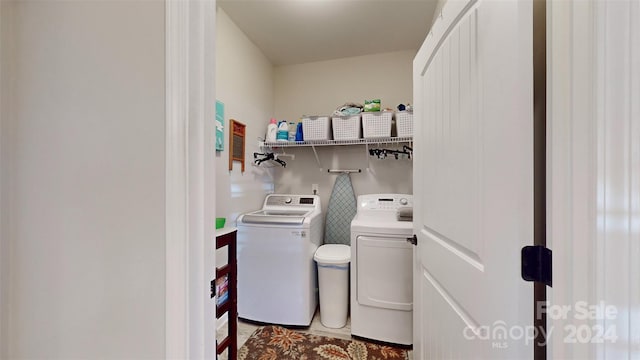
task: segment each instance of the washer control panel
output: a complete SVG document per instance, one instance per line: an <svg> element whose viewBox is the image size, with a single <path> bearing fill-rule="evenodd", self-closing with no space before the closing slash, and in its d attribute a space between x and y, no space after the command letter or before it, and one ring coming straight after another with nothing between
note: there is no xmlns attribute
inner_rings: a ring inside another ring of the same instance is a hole
<svg viewBox="0 0 640 360"><path fill-rule="evenodd" d="M314 207L319 204L319 197L316 195L311 195L307 196L303 195L291 195L271 194L266 197L265 201L264 206L289 206L304 207L308 206L310 207Z"/></svg>
<svg viewBox="0 0 640 360"><path fill-rule="evenodd" d="M409 207L413 207L413 196L409 194L370 194L368 195L360 195L358 198L358 211L365 210L367 211L372 210L397 210L398 208Z"/></svg>

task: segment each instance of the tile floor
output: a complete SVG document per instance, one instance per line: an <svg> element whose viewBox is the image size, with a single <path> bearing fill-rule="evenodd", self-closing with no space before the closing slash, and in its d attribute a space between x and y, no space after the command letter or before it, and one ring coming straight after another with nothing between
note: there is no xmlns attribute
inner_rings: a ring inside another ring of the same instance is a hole
<svg viewBox="0 0 640 360"><path fill-rule="evenodd" d="M348 319L345 327L339 329L325 328L320 321L319 312L316 312L309 328L295 329L297 331L317 335L351 340L350 319ZM246 341L260 325L255 324L239 320L238 323L238 332L237 336L238 343L238 347L241 347ZM217 337L218 341L221 341L226 335L227 328L226 324L222 328L218 330ZM226 350L219 358L221 360L227 360ZM412 351L409 351L409 359L412 360Z"/></svg>

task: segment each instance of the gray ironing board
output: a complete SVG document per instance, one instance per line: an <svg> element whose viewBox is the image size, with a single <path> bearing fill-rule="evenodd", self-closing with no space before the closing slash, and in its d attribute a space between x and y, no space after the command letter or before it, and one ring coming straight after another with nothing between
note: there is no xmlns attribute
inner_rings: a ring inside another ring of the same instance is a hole
<svg viewBox="0 0 640 360"><path fill-rule="evenodd" d="M357 201L350 178L349 173L341 173L336 179L329 202L326 216L324 244L339 244L350 245L351 235L350 227L357 210Z"/></svg>

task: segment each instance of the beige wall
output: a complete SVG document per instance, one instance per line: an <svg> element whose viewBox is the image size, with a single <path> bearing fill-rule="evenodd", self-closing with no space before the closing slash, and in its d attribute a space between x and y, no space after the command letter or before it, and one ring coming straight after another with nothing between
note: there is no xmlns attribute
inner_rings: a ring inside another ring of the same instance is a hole
<svg viewBox="0 0 640 360"><path fill-rule="evenodd" d="M277 67L275 82L275 110L278 120L296 121L303 115L322 115L329 114L346 102L364 103L365 99L381 99L383 107L395 109L398 104L412 102L412 62L416 51L401 51L303 64Z"/></svg>
<svg viewBox="0 0 640 360"><path fill-rule="evenodd" d="M225 103L225 121L234 118L247 124L247 163L245 174L240 173L238 163L228 172L227 131L225 127L225 151L217 153L217 216L227 217L227 223L233 222L240 213L261 207L265 195L273 191L281 193L311 193L311 183L319 183L323 206L326 207L335 176L320 171L310 148L287 149L287 153L295 154L295 159L283 158L288 164L286 168L278 167L271 169L251 166L253 151L260 151L256 141L264 136L269 118L274 116L279 120L295 121L304 114L328 114L346 101L361 102L369 98L380 98L384 107L394 108L400 103L412 102L412 61L416 51L403 51L274 68L259 50L230 19L222 10L218 8L217 24L216 93L219 100ZM412 166L410 161L370 158L365 152L364 146L323 148L319 150L321 161L334 167L362 168L366 173L353 175L354 187L357 194L390 192L397 193L412 193Z"/></svg>
<svg viewBox="0 0 640 360"><path fill-rule="evenodd" d="M272 64L235 24L222 9L218 7L216 17L216 95L218 100L223 102L225 106L224 151L216 151L216 217L226 217L226 226L234 226L237 218L241 213L261 208L266 194L274 192L272 169L253 166L253 152L263 152L258 146L258 138L264 138L269 119L273 116L274 90L274 72ZM241 165L235 161L233 170L229 171L229 119L238 120L246 125L245 173L241 172ZM216 265L227 264L227 248L216 251ZM227 313L218 322L218 328L226 325Z"/></svg>
<svg viewBox="0 0 640 360"><path fill-rule="evenodd" d="M8 304L3 304L2 312L9 311L7 343L3 344L3 358L69 359L74 358L163 358L165 353L165 146L165 89L164 3L132 1L112 2L63 2L19 1L6 7L2 1L3 10L15 5L14 14L2 14L2 51L14 44L15 67L10 73L2 72L3 89L11 88L13 112L5 117L6 91L2 92L2 195L11 194L9 203L2 199L3 243L9 246L9 255L2 254L3 270L6 259L10 258L8 289ZM14 23L13 32L7 40L4 30L8 15Z"/></svg>
<svg viewBox="0 0 640 360"><path fill-rule="evenodd" d="M216 30L216 98L225 104L225 141L224 151L216 153L216 213L218 217L227 217L227 224L232 225L240 213L261 208L266 194L273 192L272 175L263 167L253 167L253 152L259 152L258 138L264 138L269 119L274 115L274 81L273 66L262 53L231 20L223 10L218 7ZM246 124L246 156L245 173L241 172L240 163L235 163L232 172L228 169L229 119L234 119Z"/></svg>
<svg viewBox="0 0 640 360"><path fill-rule="evenodd" d="M8 359L8 324L10 309L8 305L9 293L10 270L9 261L9 228L10 220L8 216L9 209L10 191L8 184L9 178L9 153L11 149L9 145L9 128L5 124L10 115L10 106L12 102L10 98L11 90L8 74L13 73L10 63L12 58L8 55L13 53L10 48L13 43L9 31L12 27L9 22L13 19L12 13L13 3L6 1L0 3L0 359Z"/></svg>
<svg viewBox="0 0 640 360"><path fill-rule="evenodd" d="M401 51L290 66L276 67L275 98L275 109L278 119L295 120L304 115L330 114L337 107L346 102L363 103L365 99L380 98L384 107L394 108L401 103L412 103L412 62L416 51ZM374 193L412 193L412 163L408 160L379 159L369 156L364 145L350 146L318 147L318 155L324 171L320 171L311 148L290 148L285 151L296 155L295 159L288 162L287 168L276 171L275 184L277 193L293 193L310 194L313 182L319 184L320 195L325 211L336 175L326 173L327 168L350 169L362 169L363 173L351 175L356 195Z"/></svg>

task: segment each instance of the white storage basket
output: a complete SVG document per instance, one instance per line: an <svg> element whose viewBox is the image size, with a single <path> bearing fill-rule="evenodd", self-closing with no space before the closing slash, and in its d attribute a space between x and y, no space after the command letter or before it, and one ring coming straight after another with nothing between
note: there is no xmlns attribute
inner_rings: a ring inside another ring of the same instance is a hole
<svg viewBox="0 0 640 360"><path fill-rule="evenodd" d="M413 112L407 111L404 111L395 113L396 122L397 136L400 137L409 137L413 136Z"/></svg>
<svg viewBox="0 0 640 360"><path fill-rule="evenodd" d="M391 137L391 131L393 112L363 112L362 115L363 130L364 134L364 138L370 138Z"/></svg>
<svg viewBox="0 0 640 360"><path fill-rule="evenodd" d="M303 137L304 141L325 140L331 140L331 133L330 118L327 116L306 116L302 118L303 130Z"/></svg>
<svg viewBox="0 0 640 360"><path fill-rule="evenodd" d="M361 128L360 113L355 115L345 116L333 116L332 118L333 140L353 140L361 138Z"/></svg>

